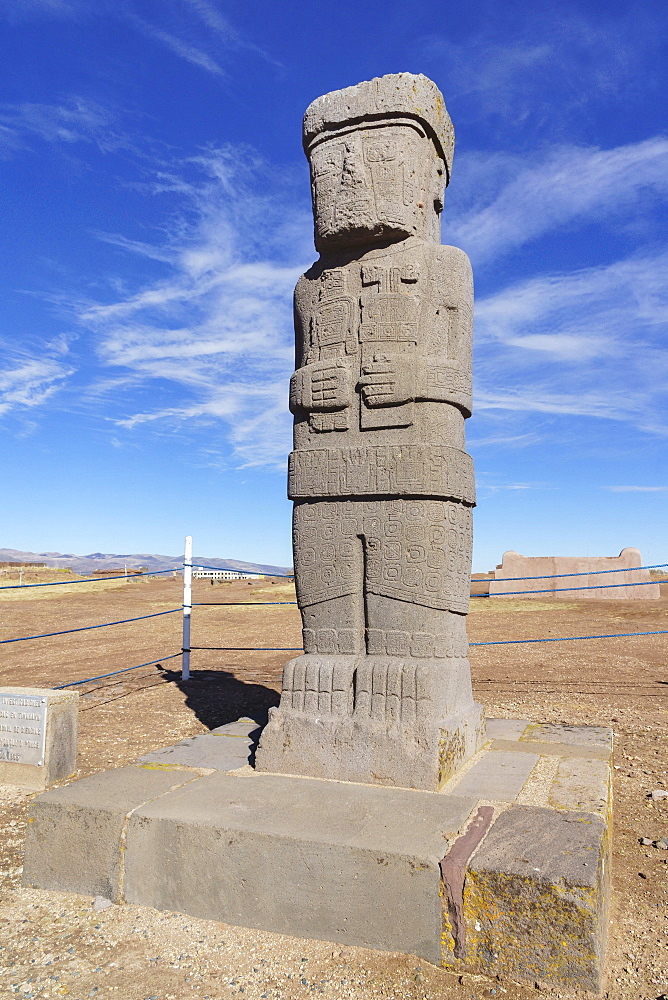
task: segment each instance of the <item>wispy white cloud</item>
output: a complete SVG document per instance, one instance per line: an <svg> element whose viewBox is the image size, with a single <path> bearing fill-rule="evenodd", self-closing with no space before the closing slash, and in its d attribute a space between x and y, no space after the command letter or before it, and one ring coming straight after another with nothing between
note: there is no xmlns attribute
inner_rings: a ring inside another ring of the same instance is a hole
<svg viewBox="0 0 668 1000"><path fill-rule="evenodd" d="M216 6L209 0L182 0L186 7L193 11L201 20L205 25L227 40L237 42L239 38L237 31L233 28L230 22L224 17Z"/></svg>
<svg viewBox="0 0 668 1000"><path fill-rule="evenodd" d="M0 0L0 15L11 21L17 21L29 18L67 18L81 20L85 18L117 18L130 25L147 38L166 48L179 58L214 76L221 77L227 74L220 61L221 48L244 49L255 53L275 66L282 65L240 33L211 0L165 0L155 8L153 16L148 15L145 4L137 3L133 0L19 0Z"/></svg>
<svg viewBox="0 0 668 1000"><path fill-rule="evenodd" d="M484 493L487 497L498 493L537 490L545 490L554 489L554 487L544 482L522 482L522 481L499 483L494 483L486 482L483 476L478 485L478 489Z"/></svg>
<svg viewBox="0 0 668 1000"><path fill-rule="evenodd" d="M602 488L610 492L621 493L637 492L646 493L659 493L668 492L668 486L650 486L628 485L626 486L604 486Z"/></svg>
<svg viewBox="0 0 668 1000"><path fill-rule="evenodd" d="M142 256L146 258L156 260L165 263L173 263L174 259L173 253L167 249L156 246L142 241L130 239L120 234L109 233L98 230L93 230L92 235L98 240Z"/></svg>
<svg viewBox="0 0 668 1000"><path fill-rule="evenodd" d="M200 47L172 32L166 30L157 24L150 22L133 11L125 10L125 17L132 23L134 27L148 37L164 45L179 57L196 66L216 76L224 76L224 71L218 61Z"/></svg>
<svg viewBox="0 0 668 1000"><path fill-rule="evenodd" d="M631 257L610 265L562 275L533 278L506 288L479 301L476 308L478 355L474 370L478 374L477 409L570 415L632 421L635 426L653 432L663 425L668 384L668 358L664 347L668 330L668 288L665 281L668 258L668 253Z"/></svg>
<svg viewBox="0 0 668 1000"><path fill-rule="evenodd" d="M491 447L492 448L504 447L504 449L513 448L522 448L530 446L540 441L540 435L534 431L525 432L514 434L509 432L503 433L490 434L483 436L467 435L467 447L471 450L477 451L479 449Z"/></svg>
<svg viewBox="0 0 668 1000"><path fill-rule="evenodd" d="M505 154L469 155L458 165L462 176L461 210L446 216L446 239L464 248L471 256L475 265L515 248L522 246L546 233L589 223L621 225L628 220L628 208L641 202L644 213L668 193L668 137L657 136L644 141L607 150L577 147L560 147L538 157L527 158Z"/></svg>
<svg viewBox="0 0 668 1000"><path fill-rule="evenodd" d="M14 411L21 411L42 405L62 387L66 379L73 373L73 369L55 360L23 356L14 358L6 368L0 370L0 415L6 415Z"/></svg>
<svg viewBox="0 0 668 1000"><path fill-rule="evenodd" d="M223 42L228 46L251 51L273 66L282 68L282 63L239 32L227 18L223 16L217 6L210 0L180 0L184 5L196 15L207 29L216 33L219 42Z"/></svg>
<svg viewBox="0 0 668 1000"><path fill-rule="evenodd" d="M254 193L255 171L264 169L256 164L248 168L236 150L224 149L208 152L184 164L160 171L156 190L164 190L164 175L169 175L185 199L180 217L173 219L165 241L158 245L104 234L102 238L130 252L164 263L164 276L103 302L79 302L77 309L79 323L95 335L99 360L110 375L99 380L91 390L92 397L108 402L130 392L146 400L145 387L151 387L152 404L139 407L130 401L114 421L129 431L142 427L184 429L191 425L227 425L226 435L239 463L282 465L290 443L286 393L293 360L291 297L295 281L308 262L309 223L306 217L275 191L261 196ZM298 241L280 239L286 229L301 232ZM226 450L222 440L217 455Z"/></svg>
<svg viewBox="0 0 668 1000"><path fill-rule="evenodd" d="M69 17L76 16L85 4L85 0L23 0L19 3L14 0L0 0L0 14L4 14L11 20L17 20L23 18L47 15Z"/></svg>
<svg viewBox="0 0 668 1000"><path fill-rule="evenodd" d="M71 95L59 103L51 104L23 102L18 104L0 104L0 149L10 152L29 144L30 140L38 139L53 144L92 143L105 152L127 145L127 140L116 127L116 117L110 110L95 102L77 95Z"/></svg>
<svg viewBox="0 0 668 1000"><path fill-rule="evenodd" d="M526 100L521 93L527 79L544 71L554 58L554 45L546 41L519 40L512 44L501 44L481 36L468 38L465 43L457 43L443 36L433 35L424 38L420 45L421 54L428 61L438 65L446 80L444 87L447 100L468 98L480 115L493 114L504 117L512 112L521 117L526 113Z"/></svg>
<svg viewBox="0 0 668 1000"><path fill-rule="evenodd" d="M652 61L660 57L661 33L656 30L663 12L657 0L647 0L641 5L586 10L583 4L566 0L558 6L537 4L506 5L502 21L492 3L486 13L479 12L476 23L459 41L434 32L422 37L416 48L416 60L429 71L432 67L442 85L446 100L457 104L458 121L484 120L487 128L499 134L530 122L534 133L556 137L585 121L584 110L607 105L637 92L639 78L650 78Z"/></svg>

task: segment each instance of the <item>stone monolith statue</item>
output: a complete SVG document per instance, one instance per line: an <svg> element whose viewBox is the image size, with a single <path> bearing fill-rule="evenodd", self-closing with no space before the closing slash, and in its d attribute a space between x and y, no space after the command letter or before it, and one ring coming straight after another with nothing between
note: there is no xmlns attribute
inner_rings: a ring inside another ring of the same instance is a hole
<svg viewBox="0 0 668 1000"><path fill-rule="evenodd" d="M303 139L311 170L317 261L298 281L295 293L296 369L290 385L290 406L294 416L294 448L289 465L289 495L294 501L293 537L297 595L303 623L304 654L286 664L280 706L272 711L257 752L257 769L350 781L437 790L479 746L483 727L482 710L472 698L466 622L469 600L474 481L471 457L464 451L464 421L471 411L472 276L468 258L459 248L440 245L440 217L452 163L454 131L438 88L423 75L387 75L319 98L306 110Z"/></svg>

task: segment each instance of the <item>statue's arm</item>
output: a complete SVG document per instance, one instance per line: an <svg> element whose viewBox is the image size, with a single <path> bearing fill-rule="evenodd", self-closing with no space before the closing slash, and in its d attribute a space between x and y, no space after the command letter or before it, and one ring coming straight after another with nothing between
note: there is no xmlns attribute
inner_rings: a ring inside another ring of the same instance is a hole
<svg viewBox="0 0 668 1000"><path fill-rule="evenodd" d="M344 409L352 403L354 391L351 367L349 363L342 359L311 360L315 352L311 343L311 329L314 306L311 296L309 283L303 276L296 285L294 304L297 369L290 379L290 410L294 413L301 411L332 411Z"/></svg>
<svg viewBox="0 0 668 1000"><path fill-rule="evenodd" d="M416 358L408 359L404 353L390 350L381 350L363 367L360 382L366 405L372 407L399 405L412 400L442 402L457 406L469 417L471 410L472 395L471 358L473 317L473 288L471 267L465 252L453 247L438 247L431 263L432 285L438 300L429 303L432 328L422 330Z"/></svg>

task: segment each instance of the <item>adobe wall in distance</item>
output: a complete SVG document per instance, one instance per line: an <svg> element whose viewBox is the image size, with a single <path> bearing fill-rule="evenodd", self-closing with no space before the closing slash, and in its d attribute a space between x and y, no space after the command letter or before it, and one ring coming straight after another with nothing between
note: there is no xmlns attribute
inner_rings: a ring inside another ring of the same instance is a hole
<svg viewBox="0 0 668 1000"><path fill-rule="evenodd" d="M497 566L489 585L490 597L504 595L548 599L657 600L661 597L659 583L652 583L649 571L637 569L642 565L641 552L635 548L629 547L623 549L618 556L592 557L564 557L552 556L528 557L510 550L503 554L501 566ZM519 577L545 577L545 579L511 579ZM628 584L645 584L639 587ZM567 588L594 588L590 589L571 589ZM565 574L586 574L572 576Z"/></svg>

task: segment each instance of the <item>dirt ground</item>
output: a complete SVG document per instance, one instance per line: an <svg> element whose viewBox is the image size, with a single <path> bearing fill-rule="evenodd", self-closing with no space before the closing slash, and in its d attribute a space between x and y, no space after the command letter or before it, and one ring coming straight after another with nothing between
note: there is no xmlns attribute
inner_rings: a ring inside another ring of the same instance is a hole
<svg viewBox="0 0 668 1000"><path fill-rule="evenodd" d="M447 973L413 957L286 937L134 906L116 905L97 911L90 897L23 889L20 885L26 810L32 795L6 786L0 792L0 997L141 1000L221 999L239 995L244 1000L299 1000L308 996L426 1000L522 1000L539 995L573 997L569 992ZM611 915L606 996L614 1000L654 1000L668 994L668 852L639 842L668 836L668 802L648 799L651 790L668 787L668 634L645 637L471 647L474 691L490 716L611 726L615 733L614 907ZM192 643L193 651L191 682L181 683L179 658L80 686L79 777L133 761L139 754L247 715L261 719L278 700L282 665L290 654L266 647L300 647L299 615L295 606L240 607L196 607L193 613ZM179 651L181 620L178 612L125 625L0 646L0 685L53 686L122 669ZM180 580L170 578L0 592L0 638L9 639L167 611L180 607ZM470 642L668 630L668 584L663 584L661 601L614 602L516 599L473 600L469 622ZM293 591L283 582L237 582L213 586L203 580L194 585L195 602L293 601Z"/></svg>

